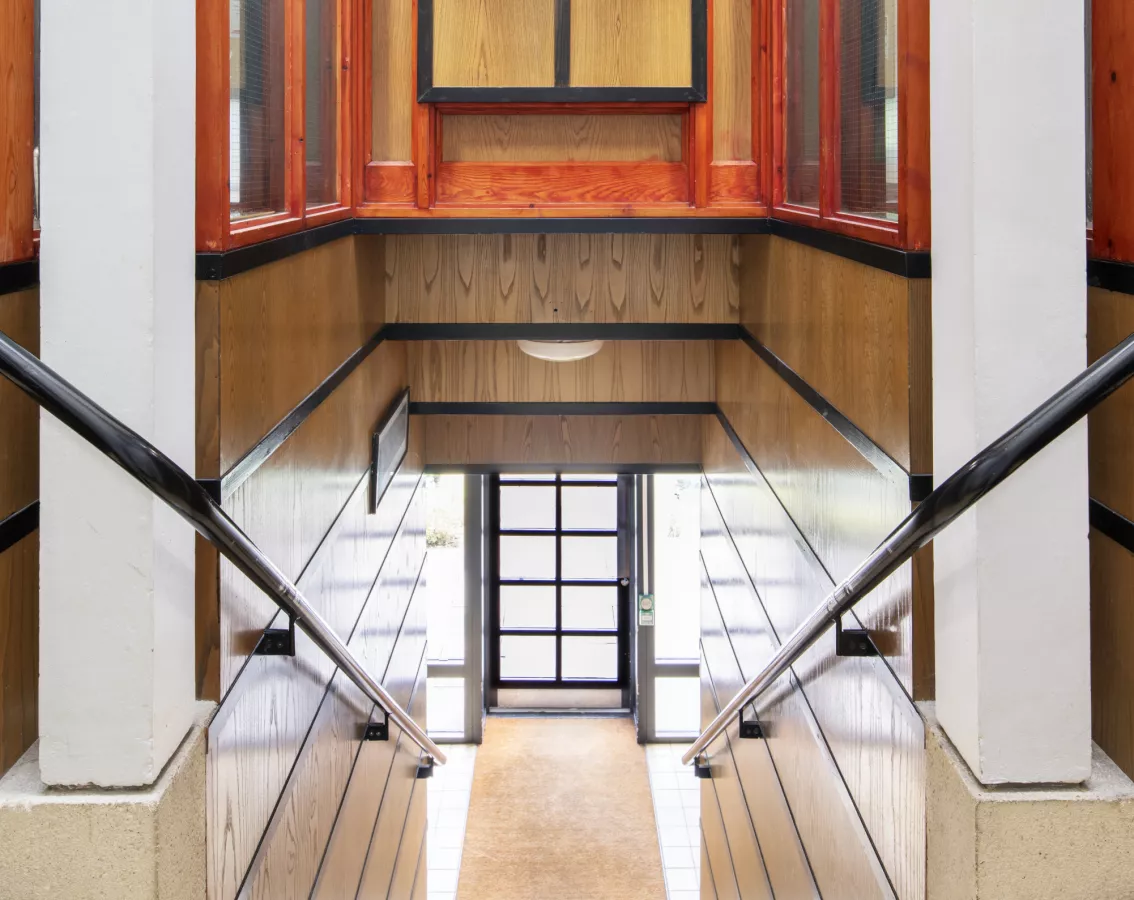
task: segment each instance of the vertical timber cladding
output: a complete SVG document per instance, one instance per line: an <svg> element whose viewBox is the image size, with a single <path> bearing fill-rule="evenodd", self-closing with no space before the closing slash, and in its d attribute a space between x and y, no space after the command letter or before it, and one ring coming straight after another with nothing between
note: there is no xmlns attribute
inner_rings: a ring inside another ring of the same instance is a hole
<svg viewBox="0 0 1134 900"><path fill-rule="evenodd" d="M38 448L39 414L37 405L6 379L0 379L0 480L0 622L0 776L12 766L38 736L38 583L38 500L39 466ZM39 288L33 288L0 295L0 330L32 353L39 353Z"/></svg>
<svg viewBox="0 0 1134 900"><path fill-rule="evenodd" d="M1092 720L1095 741L1129 775L1134 776L1134 671L1128 650L1134 640L1134 605L1129 601L1134 590L1134 547L1128 539L1131 530L1122 528L1123 521L1134 521L1134 479L1130 464L1131 439L1134 435L1134 386L1127 385L1090 414L1090 494L1092 501L1091 560L1092 697ZM1134 296L1091 287L1088 293L1088 361L1096 360L1134 331Z"/></svg>
<svg viewBox="0 0 1134 900"><path fill-rule="evenodd" d="M705 100L707 75L707 6L703 0L418 0L418 100L424 102L694 102Z"/></svg>

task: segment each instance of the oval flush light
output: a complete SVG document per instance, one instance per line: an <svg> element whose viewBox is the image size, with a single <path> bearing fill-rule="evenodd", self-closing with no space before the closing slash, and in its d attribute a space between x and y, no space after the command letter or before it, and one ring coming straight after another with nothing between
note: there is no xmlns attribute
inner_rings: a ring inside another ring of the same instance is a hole
<svg viewBox="0 0 1134 900"><path fill-rule="evenodd" d="M535 341L521 340L517 342L521 351L530 356L542 360L552 362L571 362L586 359L595 355L601 350L604 344L603 340L589 341Z"/></svg>

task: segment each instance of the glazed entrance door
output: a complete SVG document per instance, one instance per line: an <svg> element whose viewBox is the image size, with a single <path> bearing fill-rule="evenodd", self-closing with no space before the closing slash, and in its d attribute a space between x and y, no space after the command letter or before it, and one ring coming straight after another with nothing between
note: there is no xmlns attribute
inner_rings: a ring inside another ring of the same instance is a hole
<svg viewBox="0 0 1134 900"><path fill-rule="evenodd" d="M630 625L626 510L633 479L614 475L494 475L489 489L492 536L490 568L491 589L487 619L490 707L519 707L628 708L630 700Z"/></svg>

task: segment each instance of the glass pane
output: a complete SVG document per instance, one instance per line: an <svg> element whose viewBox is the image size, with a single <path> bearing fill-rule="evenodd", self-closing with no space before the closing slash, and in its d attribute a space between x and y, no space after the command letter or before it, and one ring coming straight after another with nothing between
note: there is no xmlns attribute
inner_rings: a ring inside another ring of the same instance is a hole
<svg viewBox="0 0 1134 900"><path fill-rule="evenodd" d="M426 527L428 554L424 581L428 608L428 626L427 630L429 661L459 662L464 660L465 650L464 489L465 481L463 474L425 475L424 486L426 510Z"/></svg>
<svg viewBox="0 0 1134 900"><path fill-rule="evenodd" d="M617 587L563 587L562 621L564 630L589 630L616 629L618 620L617 616L619 591Z"/></svg>
<svg viewBox="0 0 1134 900"><path fill-rule="evenodd" d="M1092 0L1084 0L1085 6L1085 69L1086 101L1085 105L1086 119L1085 123L1086 133L1086 219L1088 228L1093 227L1093 86L1093 50L1092 35L1093 5Z"/></svg>
<svg viewBox="0 0 1134 900"><path fill-rule="evenodd" d="M840 86L841 210L897 222L898 138L897 45L897 0L844 0L840 5Z"/></svg>
<svg viewBox="0 0 1134 900"><path fill-rule="evenodd" d="M562 537L562 577L566 580L594 580L613 579L617 577L617 537L566 537Z"/></svg>
<svg viewBox="0 0 1134 900"><path fill-rule="evenodd" d="M285 207L285 130L284 126L285 50L284 16L286 0L230 0L230 201L232 218L236 219L282 211Z"/></svg>
<svg viewBox="0 0 1134 900"><path fill-rule="evenodd" d="M307 204L311 207L338 201L338 120L339 112L338 17L339 0L306 0L306 31L305 35L306 67L305 147L306 151Z"/></svg>
<svg viewBox="0 0 1134 900"><path fill-rule="evenodd" d="M502 679L516 680L523 679L554 680L556 673L556 637L544 637L500 636L500 674Z"/></svg>
<svg viewBox="0 0 1134 900"><path fill-rule="evenodd" d="M819 14L820 0L786 0L786 27L784 73L785 124L786 202L796 205L817 208L819 203L820 105L819 58Z"/></svg>
<svg viewBox="0 0 1134 900"><path fill-rule="evenodd" d="M554 482L556 478L555 474L535 473L522 473L514 474L502 474L500 477L501 481L550 482Z"/></svg>
<svg viewBox="0 0 1134 900"><path fill-rule="evenodd" d="M556 626L556 589L552 586L534 586L530 587L502 586L500 590L500 625L502 629L545 629L554 630Z"/></svg>
<svg viewBox="0 0 1134 900"><path fill-rule="evenodd" d="M657 677L655 681L655 730L658 735L697 735L700 730L700 679L691 677L681 678Z"/></svg>
<svg viewBox="0 0 1134 900"><path fill-rule="evenodd" d="M541 487L534 487L521 486L517 487L501 486L500 491L500 525L503 530L555 529L556 519L556 490L555 486Z"/></svg>
<svg viewBox="0 0 1134 900"><path fill-rule="evenodd" d="M563 530L608 530L613 531L617 529L617 487L566 487L562 489Z"/></svg>
<svg viewBox="0 0 1134 900"><path fill-rule="evenodd" d="M426 708L427 731L432 736L443 735L449 737L464 735L465 726L464 706L465 702L465 694L464 678L428 678L427 683L427 701Z"/></svg>
<svg viewBox="0 0 1134 900"><path fill-rule="evenodd" d="M563 637L562 642L562 674L564 679L597 680L617 680L618 668L617 637Z"/></svg>
<svg viewBox="0 0 1134 900"><path fill-rule="evenodd" d="M500 578L506 580L554 580L556 575L555 556L556 537L500 536Z"/></svg>
<svg viewBox="0 0 1134 900"><path fill-rule="evenodd" d="M563 473L560 479L565 482L576 482L580 481L589 482L609 482L613 483L617 482L618 474L598 474L576 473Z"/></svg>
<svg viewBox="0 0 1134 900"><path fill-rule="evenodd" d="M699 555L700 533L700 477L696 475L659 475L654 476L653 530L654 536L655 654L657 661L699 661L701 587Z"/></svg>

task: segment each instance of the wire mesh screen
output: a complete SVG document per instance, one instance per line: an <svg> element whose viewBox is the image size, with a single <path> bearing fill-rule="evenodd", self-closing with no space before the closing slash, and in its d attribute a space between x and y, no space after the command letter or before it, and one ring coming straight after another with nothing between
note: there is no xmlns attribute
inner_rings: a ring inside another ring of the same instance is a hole
<svg viewBox="0 0 1134 900"><path fill-rule="evenodd" d="M898 218L898 198L897 0L843 0L840 5L840 55L839 62L841 211L893 221Z"/></svg>
<svg viewBox="0 0 1134 900"><path fill-rule="evenodd" d="M305 140L307 167L306 172L306 202L311 207L338 201L338 105L337 25L339 0L306 0L306 77Z"/></svg>
<svg viewBox="0 0 1134 900"><path fill-rule="evenodd" d="M230 202L232 219L243 218L285 210L285 34L284 28L285 0L230 0Z"/></svg>
<svg viewBox="0 0 1134 900"><path fill-rule="evenodd" d="M1093 227L1093 58L1092 35L1092 0L1085 0L1085 69L1086 99L1085 108L1086 118L1085 122L1086 134L1086 218L1088 227Z"/></svg>
<svg viewBox="0 0 1134 900"><path fill-rule="evenodd" d="M785 0L785 58L784 62L785 130L785 200L790 204L814 208L819 206L820 126L819 27L820 0Z"/></svg>

